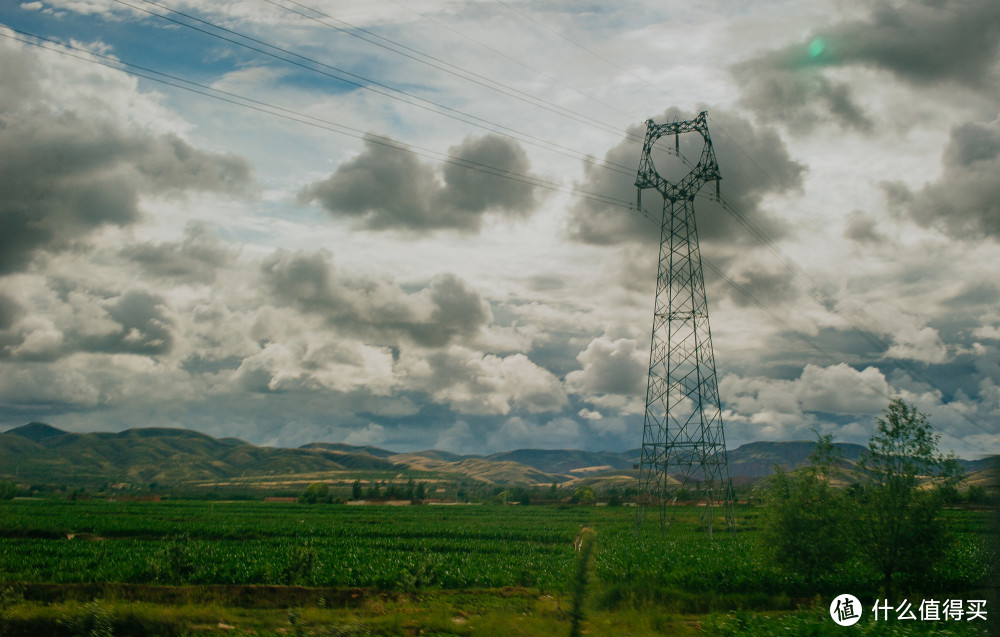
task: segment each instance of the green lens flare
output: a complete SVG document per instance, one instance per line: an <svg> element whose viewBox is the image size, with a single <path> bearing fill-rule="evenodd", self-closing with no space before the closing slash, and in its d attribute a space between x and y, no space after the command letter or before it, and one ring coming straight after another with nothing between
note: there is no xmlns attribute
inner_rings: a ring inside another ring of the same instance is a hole
<svg viewBox="0 0 1000 637"><path fill-rule="evenodd" d="M809 55L814 58L820 55L823 51L825 47L825 43L821 38L816 38L809 43L808 49Z"/></svg>

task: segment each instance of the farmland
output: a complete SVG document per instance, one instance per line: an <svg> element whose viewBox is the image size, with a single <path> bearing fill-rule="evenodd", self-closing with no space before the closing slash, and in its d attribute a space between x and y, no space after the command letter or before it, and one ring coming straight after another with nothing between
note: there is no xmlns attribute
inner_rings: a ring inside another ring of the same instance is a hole
<svg viewBox="0 0 1000 637"><path fill-rule="evenodd" d="M575 547L584 533L593 536L595 548L582 609L589 634L656 633L727 634L744 624L760 635L792 625L836 627L822 611L822 600L849 590L866 601L877 595L877 582L858 560L821 583L818 603L802 598L803 583L772 565L756 531L758 508L738 508L739 533L708 540L699 529L696 509L679 510L670 534L663 540L651 519L638 539L632 535L633 509L613 507L501 506L435 506L409 507L310 505L259 502L17 500L0 503L0 578L3 588L3 622L8 634L67 634L132 634L418 634L560 634L568 632L580 555ZM984 512L946 511L952 535L947 563L926 584L926 594L977 597L996 557ZM970 635L983 634L984 623L963 623L948 627ZM903 634L923 634L933 623L901 627Z"/></svg>

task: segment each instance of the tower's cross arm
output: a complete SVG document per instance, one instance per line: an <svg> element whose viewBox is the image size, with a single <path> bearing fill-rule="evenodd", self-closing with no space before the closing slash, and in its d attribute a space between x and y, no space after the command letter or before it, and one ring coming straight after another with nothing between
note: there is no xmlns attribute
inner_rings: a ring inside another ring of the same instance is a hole
<svg viewBox="0 0 1000 637"><path fill-rule="evenodd" d="M691 200L704 184L715 180L717 187L721 176L707 124L707 112L703 111L693 120L662 124L657 124L651 119L646 122L647 128L635 184L637 188L637 208L641 209L641 193L643 189L654 188L668 201ZM651 154L654 144L664 136L675 135L675 152L680 158L679 147L679 135L692 132L700 133L704 141L702 152L696 165L678 183L672 183L663 178L656 169Z"/></svg>

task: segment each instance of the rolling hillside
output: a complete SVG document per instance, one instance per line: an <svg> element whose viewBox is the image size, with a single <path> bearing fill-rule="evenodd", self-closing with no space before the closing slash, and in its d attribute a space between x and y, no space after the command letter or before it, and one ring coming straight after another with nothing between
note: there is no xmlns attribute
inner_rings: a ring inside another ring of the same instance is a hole
<svg viewBox="0 0 1000 637"><path fill-rule="evenodd" d="M235 439L218 439L190 430L154 428L131 429L116 433L69 433L41 423L31 423L0 434L0 476L25 482L57 482L80 483L111 482L186 484L249 475L291 474L354 470L400 470L401 466L365 453L351 453L322 449L286 449L255 446Z"/></svg>
<svg viewBox="0 0 1000 637"><path fill-rule="evenodd" d="M341 481L389 474L398 478L403 471L419 478L470 480L491 485L528 486L578 482L603 486L634 487L639 449L622 452L597 452L577 450L522 449L483 456L458 454L435 450L401 453L370 446L357 447L341 443L312 443L296 449L261 447L233 438L219 439L186 429L140 428L114 433L70 433L37 421L0 434L0 479L29 483L87 484L112 483L185 485L224 484L291 484L337 476ZM728 451L730 477L739 484L770 476L775 464L789 470L805 464L815 445L811 441L749 443ZM997 469L989 469L990 460L962 461L972 480L986 483ZM839 443L848 466L855 464L864 450L860 445Z"/></svg>

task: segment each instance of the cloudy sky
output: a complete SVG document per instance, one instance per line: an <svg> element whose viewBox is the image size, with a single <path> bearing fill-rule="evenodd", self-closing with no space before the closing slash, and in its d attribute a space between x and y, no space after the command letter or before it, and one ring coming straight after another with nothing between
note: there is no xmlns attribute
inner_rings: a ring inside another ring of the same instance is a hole
<svg viewBox="0 0 1000 637"><path fill-rule="evenodd" d="M2 3L0 24L0 428L41 420L74 432L171 425L282 447L320 441L479 453L526 447L624 450L640 446L658 241L658 225L630 209L645 120L683 121L706 109L722 175L720 203L709 186L696 201L727 443L814 438L812 428L850 442L866 442L875 416L897 394L929 414L947 447L970 459L1000 449L1000 7L996 0L843 1L763 0L749 3L390 0L348 3L329 0L43 0ZM664 154L657 169L673 178L687 169ZM701 147L682 137L681 152L695 160ZM647 190L642 203L659 215L660 197Z"/></svg>

